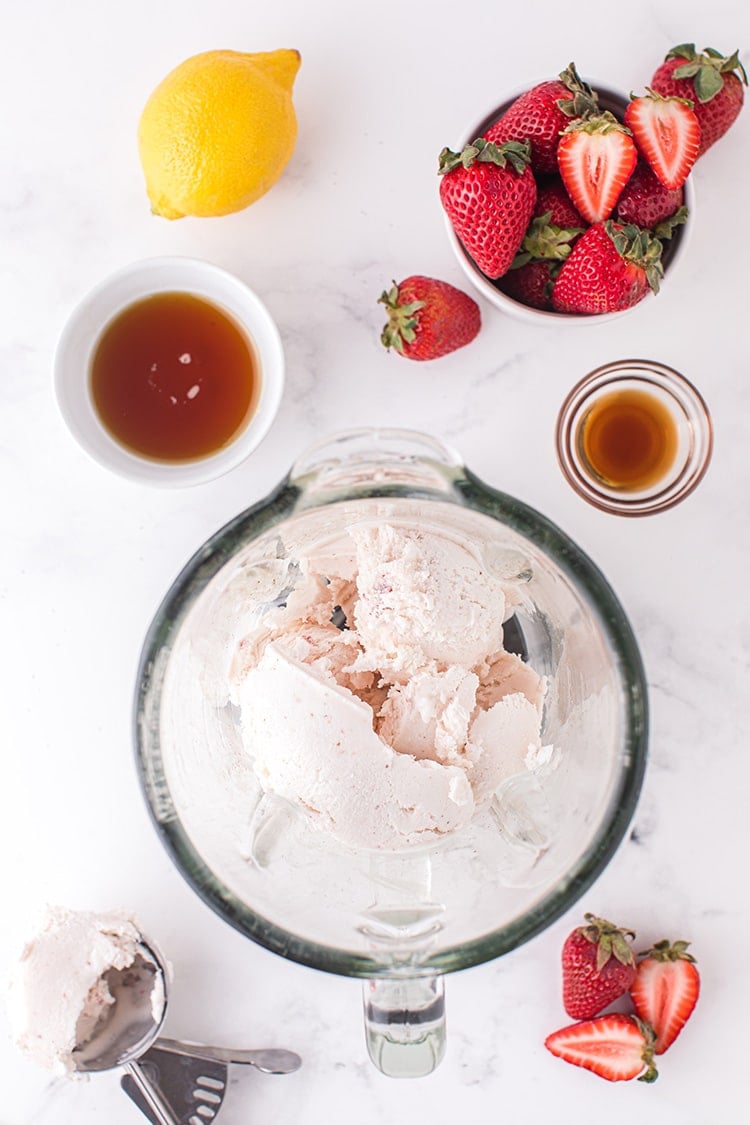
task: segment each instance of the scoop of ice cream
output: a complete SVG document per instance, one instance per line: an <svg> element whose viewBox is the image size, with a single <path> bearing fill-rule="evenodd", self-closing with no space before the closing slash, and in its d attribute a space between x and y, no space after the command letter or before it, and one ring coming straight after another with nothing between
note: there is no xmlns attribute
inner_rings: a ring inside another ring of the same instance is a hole
<svg viewBox="0 0 750 1125"><path fill-rule="evenodd" d="M454 540L416 529L387 524L375 525L362 523L349 529L357 551L357 598L353 617L366 657L366 667L377 669L387 680L405 680L431 661L443 666L460 664L469 669L502 646L502 628L505 612L504 586L484 568L478 554Z"/></svg>
<svg viewBox="0 0 750 1125"><path fill-rule="evenodd" d="M13 1038L20 1050L39 1065L57 1073L69 1073L76 1069L75 1051L85 1046L113 1014L117 999L111 990L110 972L130 968L144 953L142 934L133 919L122 913L93 913L52 907L47 910L37 934L27 942L9 980L7 995L7 1010ZM160 971L150 975L151 1000L154 1017L158 1020L164 1007L163 981Z"/></svg>
<svg viewBox="0 0 750 1125"><path fill-rule="evenodd" d="M278 642L268 643L257 666L249 672L239 688L244 743L255 760L255 771L264 788L304 807L344 842L363 847L384 848L414 843L449 831L467 823L474 811L473 793L463 769L398 753L384 742L373 729L373 709L326 675L323 667L294 659Z"/></svg>
<svg viewBox="0 0 750 1125"><path fill-rule="evenodd" d="M523 694L518 693L505 696L487 710L479 711L469 730L467 751L473 760L472 787L476 800L480 802L490 797L506 779L527 769L527 762L540 747L540 712Z"/></svg>
<svg viewBox="0 0 750 1125"><path fill-rule="evenodd" d="M428 758L448 763L460 764L467 740L469 725L475 706L479 681L476 675L457 665L451 665L445 672L435 671L416 672L405 684L397 684L391 687L379 713L376 727L381 737L398 752L410 754L419 759Z"/></svg>

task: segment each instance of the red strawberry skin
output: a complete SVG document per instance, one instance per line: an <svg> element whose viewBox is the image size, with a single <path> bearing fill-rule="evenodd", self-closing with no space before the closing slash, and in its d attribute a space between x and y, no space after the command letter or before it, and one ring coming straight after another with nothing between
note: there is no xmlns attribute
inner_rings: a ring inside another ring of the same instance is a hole
<svg viewBox="0 0 750 1125"><path fill-rule="evenodd" d="M722 89L709 101L699 102L692 77L674 78L674 72L687 61L683 58L669 58L655 70L650 83L651 88L663 96L675 96L691 100L700 128L700 140L697 156L701 156L726 133L741 111L744 99L743 83L735 73L724 73Z"/></svg>
<svg viewBox="0 0 750 1125"><path fill-rule="evenodd" d="M651 229L661 222L675 214L684 201L683 188L669 189L662 185L648 165L640 160L633 174L623 190L616 207L616 216L622 222L633 223L645 229Z"/></svg>
<svg viewBox="0 0 750 1125"><path fill-rule="evenodd" d="M587 224L571 200L561 179L557 176L552 178L537 180L538 189L537 200L534 210L534 216L540 216L550 211L550 223L561 228L584 228Z"/></svg>
<svg viewBox="0 0 750 1125"><path fill-rule="evenodd" d="M552 293L553 307L559 312L578 314L598 314L619 311L632 307L644 298L649 289L646 272L638 266L625 260L618 252L603 223L596 223L581 235L563 266Z"/></svg>
<svg viewBox="0 0 750 1125"><path fill-rule="evenodd" d="M636 975L635 959L628 941L629 931L624 931L603 919L586 914L587 924L572 931L566 939L562 951L563 1001L566 1013L574 1019L588 1019L599 1014L603 1009L628 991Z"/></svg>
<svg viewBox="0 0 750 1125"><path fill-rule="evenodd" d="M557 149L561 133L570 122L570 118L557 105L558 100L570 100L571 91L559 79L540 83L517 98L499 120L486 131L485 138L498 144L513 140L522 142L529 141L531 145L531 165L536 173L553 173L557 171Z"/></svg>
<svg viewBox="0 0 750 1125"><path fill-rule="evenodd" d="M481 315L477 303L467 294L446 282L421 275L413 275L403 280L388 293L384 293L380 299L389 309L390 321L383 330L382 341L386 347L394 346L398 354L416 361L436 359L470 343L477 335L481 326ZM404 333L403 324L408 323L411 327Z"/></svg>
<svg viewBox="0 0 750 1125"><path fill-rule="evenodd" d="M585 1069L611 1082L625 1081L637 1078L650 1083L658 1076L653 1064L650 1028L642 1026L634 1017L621 1014L609 1014L560 1029L547 1037L544 1045L551 1053L567 1062Z"/></svg>
<svg viewBox="0 0 750 1125"><path fill-rule="evenodd" d="M500 279L498 286L506 295L530 307L547 311L552 311L551 295L555 277L559 269L559 262L544 260L534 260L518 268L510 270Z"/></svg>
<svg viewBox="0 0 750 1125"><path fill-rule="evenodd" d="M521 174L509 166L504 168L490 163L474 163L468 168L458 166L443 176L440 185L441 202L458 237L477 266L489 279L497 279L507 272L524 236L536 202L536 181L528 164Z"/></svg>
<svg viewBox="0 0 750 1125"><path fill-rule="evenodd" d="M685 952L688 942L676 942L673 946L667 941L658 943L638 965L636 976L630 992L637 1015L653 1027L656 1037L655 1054L661 1054L665 1052L681 1032L696 1005L700 992L700 979L698 970L691 956Z"/></svg>

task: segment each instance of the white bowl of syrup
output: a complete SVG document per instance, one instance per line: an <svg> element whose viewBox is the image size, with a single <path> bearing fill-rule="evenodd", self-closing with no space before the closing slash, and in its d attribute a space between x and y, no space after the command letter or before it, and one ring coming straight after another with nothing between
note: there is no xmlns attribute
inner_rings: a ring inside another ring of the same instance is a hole
<svg viewBox="0 0 750 1125"><path fill-rule="evenodd" d="M256 449L269 430L281 402L284 380L284 359L281 340L274 321L258 297L237 277L207 262L191 258L171 257L142 260L125 267L92 289L74 311L62 333L54 360L55 390L63 417L76 440L97 462L119 474L145 484L180 487L204 483L233 469Z"/></svg>

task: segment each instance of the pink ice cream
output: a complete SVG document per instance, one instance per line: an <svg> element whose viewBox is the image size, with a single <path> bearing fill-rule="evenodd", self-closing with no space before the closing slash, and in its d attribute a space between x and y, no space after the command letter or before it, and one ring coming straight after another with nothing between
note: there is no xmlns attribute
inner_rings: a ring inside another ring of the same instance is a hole
<svg viewBox="0 0 750 1125"><path fill-rule="evenodd" d="M337 554L300 560L300 574L284 605L269 610L256 630L240 642L233 662L234 696L241 709L243 740L263 788L295 804L346 844L387 850L427 842L464 826L507 778L525 771L539 749L544 684L533 668L503 648L503 620L518 596L487 570L479 548L409 526L363 522L349 529L349 543Z"/></svg>

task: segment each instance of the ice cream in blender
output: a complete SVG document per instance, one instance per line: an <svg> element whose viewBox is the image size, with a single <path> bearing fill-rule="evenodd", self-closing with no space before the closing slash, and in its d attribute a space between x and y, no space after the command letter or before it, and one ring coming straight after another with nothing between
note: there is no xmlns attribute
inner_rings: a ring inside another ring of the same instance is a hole
<svg viewBox="0 0 750 1125"><path fill-rule="evenodd" d="M494 575L481 546L427 528L363 520L350 525L344 542L294 559L286 593L238 643L232 665L233 697L240 710L243 743L263 789L293 803L346 845L377 849L394 849L433 841L465 825L508 778L531 770L539 760L544 682L529 664L503 646L503 626L519 599L518 589Z"/></svg>

